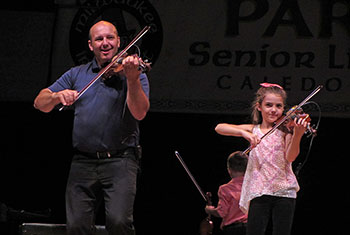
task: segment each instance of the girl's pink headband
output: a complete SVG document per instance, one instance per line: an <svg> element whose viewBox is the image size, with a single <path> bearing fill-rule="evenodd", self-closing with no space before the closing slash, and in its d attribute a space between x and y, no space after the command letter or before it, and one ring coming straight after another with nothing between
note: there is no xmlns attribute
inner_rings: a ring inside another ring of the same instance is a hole
<svg viewBox="0 0 350 235"><path fill-rule="evenodd" d="M283 86L282 88L281 86L277 84L267 83L260 83L260 86L267 88L268 87L277 87L281 89L282 90L283 90Z"/></svg>

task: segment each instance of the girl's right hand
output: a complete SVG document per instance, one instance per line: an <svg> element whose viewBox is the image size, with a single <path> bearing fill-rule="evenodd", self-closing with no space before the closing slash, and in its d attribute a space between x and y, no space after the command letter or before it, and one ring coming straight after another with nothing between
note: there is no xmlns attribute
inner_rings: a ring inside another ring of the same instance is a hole
<svg viewBox="0 0 350 235"><path fill-rule="evenodd" d="M242 137L246 139L250 143L250 147L253 148L257 146L257 144L259 144L261 140L260 139L257 135L247 131L242 131Z"/></svg>

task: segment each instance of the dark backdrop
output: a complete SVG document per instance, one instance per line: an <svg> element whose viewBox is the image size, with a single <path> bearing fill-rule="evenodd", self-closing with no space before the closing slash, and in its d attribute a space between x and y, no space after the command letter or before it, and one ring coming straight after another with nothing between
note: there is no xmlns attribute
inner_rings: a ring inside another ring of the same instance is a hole
<svg viewBox="0 0 350 235"><path fill-rule="evenodd" d="M175 150L179 151L203 190L212 192L214 205L218 202L216 194L218 186L230 180L226 171L226 158L233 151L245 149L249 144L241 138L218 136L213 129L218 122L247 123L249 117L214 114L166 113L150 112L141 123L141 140L143 148L142 171L139 178L137 195L135 205L135 224L138 235L160 234L189 235L197 234L200 221L205 218L204 208L205 203L174 155ZM18 226L21 222L65 223L65 209L64 192L72 155L71 140L73 113L69 111L60 112L56 111L45 114L34 109L31 102L19 102L23 94L10 84L1 88L1 92L10 93L16 102L0 101L0 203L17 212L45 213L50 208L52 217L37 219L16 216L5 218L4 214L0 214L0 234L17 234ZM298 197L293 229L293 235L314 234L348 234L349 204L348 176L349 168L348 119L332 118L322 118L318 135L314 141L310 157L299 176L300 190ZM14 53L21 54L21 44L16 43L16 32L22 32L17 26L4 33L9 25L2 25L2 36L8 37L3 44L0 56L3 60L0 65L2 74L23 73L21 77L28 78L33 71L24 71L21 65L30 63L33 55L30 51L37 51L30 44L24 53L25 57L9 63L6 57ZM54 1L50 0L44 4L40 1L11 1L0 7L11 10L8 14L20 14L16 11L54 11ZM302 151L294 165L304 160L309 144L309 139L304 138L301 145ZM219 228L220 220L214 219L216 234L220 234ZM100 212L96 222L104 224L103 211ZM22 86L31 82L19 80L15 84ZM6 82L12 76L0 78ZM40 91L28 90L31 95ZM44 84L36 83L37 87L43 88ZM26 37L22 43L26 44Z"/></svg>
<svg viewBox="0 0 350 235"><path fill-rule="evenodd" d="M214 131L215 125L220 122L245 123L248 117L201 114L163 113L150 112L141 123L141 138L143 147L142 170L139 177L138 190L135 206L135 226L139 235L158 234L174 234L178 235L197 234L200 221L205 218L204 209L205 203L174 155L175 150L179 151L194 176L203 190L212 192L214 205L217 201L216 193L219 186L229 180L226 170L226 158L232 151L243 150L247 147L247 142L239 138L219 136ZM48 114L41 113L33 108L31 103L16 103L2 102L1 107L0 189L0 201L15 210L23 210L31 212L41 212L51 209L50 219L8 218L9 222L1 223L0 234L16 234L18 222L65 223L64 192L71 159L71 133L73 113L69 111L60 112L54 111ZM310 157L300 174L299 181L301 189L298 195L296 212L292 234L347 234L347 224L349 205L349 191L347 187L348 156L347 152L347 119L322 118L318 136L315 138ZM304 138L302 142L302 152L295 164L304 159L309 143L309 139ZM220 220L214 218L216 234L220 233L219 228ZM102 210L97 219L99 225L104 222Z"/></svg>

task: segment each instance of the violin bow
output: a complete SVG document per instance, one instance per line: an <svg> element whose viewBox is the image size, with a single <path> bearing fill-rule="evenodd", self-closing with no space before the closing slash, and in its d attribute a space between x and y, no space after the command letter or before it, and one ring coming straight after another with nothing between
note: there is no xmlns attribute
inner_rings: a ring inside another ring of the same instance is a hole
<svg viewBox="0 0 350 235"><path fill-rule="evenodd" d="M207 197L204 193L203 191L191 173L183 160L180 155L178 151L175 151L175 154L178 159L191 179L194 184L205 201L208 203L209 201Z"/></svg>
<svg viewBox="0 0 350 235"><path fill-rule="evenodd" d="M272 129L271 129L260 138L260 141L264 138L271 134L273 132L281 125L291 116L315 95L323 88L323 85L320 85L310 93L302 102L297 105L292 107L286 114L283 118L276 123ZM252 149L252 147L250 146L244 151L242 152L245 154L249 154L249 153Z"/></svg>
<svg viewBox="0 0 350 235"><path fill-rule="evenodd" d="M109 64L99 71L99 72L96 77L95 77L84 87L78 92L78 95L75 101L73 102L76 102L92 85L105 73L125 54L132 46L150 30L150 26L145 26L135 37L128 45L115 56L114 56L112 60ZM58 110L61 111L67 106L63 106Z"/></svg>

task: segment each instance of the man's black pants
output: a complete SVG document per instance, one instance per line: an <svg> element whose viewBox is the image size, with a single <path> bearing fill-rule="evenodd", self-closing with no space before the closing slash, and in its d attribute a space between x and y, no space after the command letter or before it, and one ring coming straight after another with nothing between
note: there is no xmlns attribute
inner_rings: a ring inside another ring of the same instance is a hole
<svg viewBox="0 0 350 235"><path fill-rule="evenodd" d="M91 235L95 234L95 219L99 197L103 197L105 206L106 224L106 228L110 235L135 235L133 224L133 208L136 191L136 186L137 174L139 166L135 156L124 156L120 158L90 159L76 153L73 159L67 184L66 193L67 235Z"/></svg>

